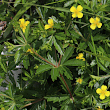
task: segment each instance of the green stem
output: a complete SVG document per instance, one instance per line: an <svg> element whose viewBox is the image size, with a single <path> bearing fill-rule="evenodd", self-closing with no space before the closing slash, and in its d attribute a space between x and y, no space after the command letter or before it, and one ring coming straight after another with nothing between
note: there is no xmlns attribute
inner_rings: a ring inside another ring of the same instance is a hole
<svg viewBox="0 0 110 110"><path fill-rule="evenodd" d="M91 35L92 44L94 49L94 53L96 54L95 44L94 43L93 36ZM99 64L97 56L96 55L97 67L97 74L99 77Z"/></svg>

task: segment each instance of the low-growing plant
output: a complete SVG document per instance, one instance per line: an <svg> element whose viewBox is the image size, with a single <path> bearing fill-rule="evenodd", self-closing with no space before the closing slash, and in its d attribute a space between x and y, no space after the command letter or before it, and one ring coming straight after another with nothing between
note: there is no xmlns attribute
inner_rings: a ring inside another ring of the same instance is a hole
<svg viewBox="0 0 110 110"><path fill-rule="evenodd" d="M2 0L0 7L0 18L1 22L6 21L4 28L0 32L1 34L0 43L0 86L7 90L0 91L0 106L1 110L67 110L109 110L110 102L110 89L109 91L110 83L110 50L109 52L110 42L109 34L110 30L110 0L50 0L45 1L35 0L14 0L10 1L6 0ZM18 74L17 79L15 78L15 74Z"/></svg>

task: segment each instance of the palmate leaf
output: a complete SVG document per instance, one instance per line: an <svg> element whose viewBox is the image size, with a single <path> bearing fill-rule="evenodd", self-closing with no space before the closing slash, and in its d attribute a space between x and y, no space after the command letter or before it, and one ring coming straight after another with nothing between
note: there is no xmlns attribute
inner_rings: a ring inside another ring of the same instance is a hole
<svg viewBox="0 0 110 110"><path fill-rule="evenodd" d="M74 51L74 47L71 46L67 48L64 54L64 55L61 60L61 64L62 64L69 59L72 55Z"/></svg>
<svg viewBox="0 0 110 110"><path fill-rule="evenodd" d="M72 59L67 61L62 65L69 66L84 66L85 65L85 61L77 59Z"/></svg>
<svg viewBox="0 0 110 110"><path fill-rule="evenodd" d="M40 65L36 71L37 72L34 74L37 74L35 75L40 74L53 68L53 66L46 64L44 65Z"/></svg>

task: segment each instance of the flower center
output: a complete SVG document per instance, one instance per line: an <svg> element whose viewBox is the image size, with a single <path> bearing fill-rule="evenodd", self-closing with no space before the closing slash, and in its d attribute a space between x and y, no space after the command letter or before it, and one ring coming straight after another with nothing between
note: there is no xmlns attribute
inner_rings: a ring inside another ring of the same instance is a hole
<svg viewBox="0 0 110 110"><path fill-rule="evenodd" d="M79 11L77 10L76 9L74 13L77 15L78 15Z"/></svg>
<svg viewBox="0 0 110 110"><path fill-rule="evenodd" d="M26 28L25 24L21 24L20 27L22 28Z"/></svg>
<svg viewBox="0 0 110 110"><path fill-rule="evenodd" d="M105 92L107 91L103 90L102 89L101 94L105 94Z"/></svg>
<svg viewBox="0 0 110 110"><path fill-rule="evenodd" d="M96 21L95 22L94 20L94 24L97 25L100 23Z"/></svg>

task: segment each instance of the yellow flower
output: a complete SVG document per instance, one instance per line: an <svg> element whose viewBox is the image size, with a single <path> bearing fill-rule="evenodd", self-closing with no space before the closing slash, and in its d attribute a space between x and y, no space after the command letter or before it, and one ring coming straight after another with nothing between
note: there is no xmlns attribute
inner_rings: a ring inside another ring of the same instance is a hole
<svg viewBox="0 0 110 110"><path fill-rule="evenodd" d="M25 21L23 17L22 19L19 19L21 29L22 29L25 34L26 25L27 26L30 22L29 21Z"/></svg>
<svg viewBox="0 0 110 110"><path fill-rule="evenodd" d="M98 110L103 110L105 109L101 109L99 105L97 109Z"/></svg>
<svg viewBox="0 0 110 110"><path fill-rule="evenodd" d="M82 84L82 81L84 81L80 78L79 77L76 81L77 83Z"/></svg>
<svg viewBox="0 0 110 110"><path fill-rule="evenodd" d="M84 8L80 5L78 5L76 9L73 5L70 9L70 10L72 13L72 17L74 18L79 17L77 18L82 18L83 17L83 13L81 12L83 9Z"/></svg>
<svg viewBox="0 0 110 110"><path fill-rule="evenodd" d="M53 19L48 19L48 23L49 24L45 25L45 28L46 30L50 28L53 28L54 22L53 24Z"/></svg>
<svg viewBox="0 0 110 110"><path fill-rule="evenodd" d="M108 96L106 97L110 96L110 92L108 91L107 90L107 86L103 85L102 84L101 89L99 87L96 91L96 93L100 95L100 99L103 99L101 100L105 99L105 96Z"/></svg>
<svg viewBox="0 0 110 110"><path fill-rule="evenodd" d="M79 53L77 57L75 58L78 59L83 59L84 62L85 60L85 58L83 58L83 53Z"/></svg>
<svg viewBox="0 0 110 110"><path fill-rule="evenodd" d="M33 53L31 49L28 49L27 52Z"/></svg>
<svg viewBox="0 0 110 110"><path fill-rule="evenodd" d="M93 31L96 27L101 28L102 24L101 22L100 24L100 18L96 17L97 18L93 18L91 17L89 21L90 21L91 24L90 27Z"/></svg>

